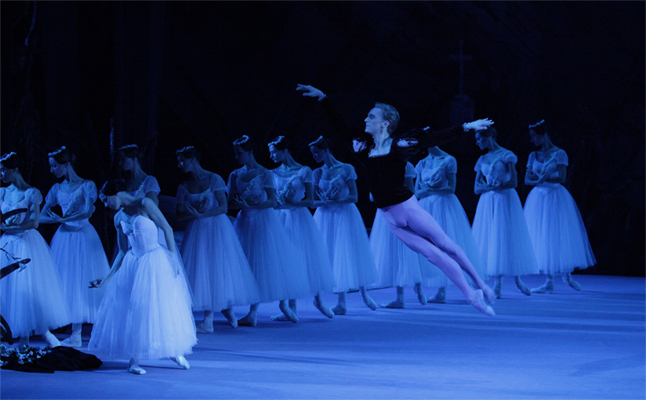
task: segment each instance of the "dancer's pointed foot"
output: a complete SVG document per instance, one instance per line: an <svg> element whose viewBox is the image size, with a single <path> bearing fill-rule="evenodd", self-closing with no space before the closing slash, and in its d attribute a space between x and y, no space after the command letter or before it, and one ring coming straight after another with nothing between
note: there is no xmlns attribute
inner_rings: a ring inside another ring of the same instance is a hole
<svg viewBox="0 0 646 400"><path fill-rule="evenodd" d="M60 346L61 344L59 340L49 331L46 331L42 336L45 340L50 348L54 348Z"/></svg>
<svg viewBox="0 0 646 400"><path fill-rule="evenodd" d="M426 305L428 301L426 296L421 287L418 283L414 286L414 290L417 295L418 300L421 305Z"/></svg>
<svg viewBox="0 0 646 400"><path fill-rule="evenodd" d="M580 284L572 278L570 274L566 274L562 276L563 281L568 284L571 288L577 291L581 291L582 288Z"/></svg>
<svg viewBox="0 0 646 400"><path fill-rule="evenodd" d="M238 320L234 312L231 308L228 308L221 311L221 312L225 317L229 323L231 327L235 329L236 328L238 327Z"/></svg>
<svg viewBox="0 0 646 400"><path fill-rule="evenodd" d="M475 291L473 297L470 301L470 304L479 311L491 317L495 316L495 312L490 306L485 303L483 291L479 289Z"/></svg>
<svg viewBox="0 0 646 400"><path fill-rule="evenodd" d="M520 276L515 276L515 281L516 285L521 292L526 295L529 296L531 295L531 291L521 279Z"/></svg>
<svg viewBox="0 0 646 400"><path fill-rule="evenodd" d="M377 310L378 307L375 301L365 292L366 293L362 293L362 297L365 305L369 308L374 311Z"/></svg>
<svg viewBox="0 0 646 400"><path fill-rule="evenodd" d="M178 364L181 367L186 370L190 369L190 365L184 356L179 356L177 357L171 357L171 360Z"/></svg>
<svg viewBox="0 0 646 400"><path fill-rule="evenodd" d="M279 305L279 307L281 311L287 319L288 320L294 323L298 323L298 318L297 316L288 305L286 302L281 301Z"/></svg>
<svg viewBox="0 0 646 400"><path fill-rule="evenodd" d="M278 314L270 316L270 319L273 321L277 321L282 322L289 321L286 316L283 313L279 313L281 314Z"/></svg>
<svg viewBox="0 0 646 400"><path fill-rule="evenodd" d="M554 293L554 284L553 280L549 279L544 284L539 287L531 289L531 293L547 294L551 294Z"/></svg>
<svg viewBox="0 0 646 400"><path fill-rule="evenodd" d="M428 300L428 303L434 303L445 304L446 302L446 288L444 287L440 287L437 292L435 296L431 299Z"/></svg>
<svg viewBox="0 0 646 400"><path fill-rule="evenodd" d="M346 315L347 311L346 306L345 304L338 303L332 310L335 315Z"/></svg>
<svg viewBox="0 0 646 400"><path fill-rule="evenodd" d="M485 283L483 287L479 288L482 289L485 300L488 304L494 304L497 297L494 291Z"/></svg>
<svg viewBox="0 0 646 400"><path fill-rule="evenodd" d="M257 312L255 311L250 311L247 316L243 318L238 320L238 325L243 326L255 327L257 324Z"/></svg>
<svg viewBox="0 0 646 400"><path fill-rule="evenodd" d="M381 307L384 308L403 309L404 307L404 303L403 301L399 299L396 299L388 303L385 303L381 304Z"/></svg>
<svg viewBox="0 0 646 400"><path fill-rule="evenodd" d="M210 324L204 321L203 322L197 325L196 330L199 333L213 333L214 331L212 323L210 323Z"/></svg>
<svg viewBox="0 0 646 400"><path fill-rule="evenodd" d="M80 336L74 336L74 335L60 342L61 345L66 347L81 348L82 346L82 340Z"/></svg>
<svg viewBox="0 0 646 400"><path fill-rule="evenodd" d="M324 315L329 318L333 318L334 314L335 314L334 311L324 304L323 303L320 299L315 298L313 301L314 306Z"/></svg>
<svg viewBox="0 0 646 400"><path fill-rule="evenodd" d="M138 365L138 363L133 360L131 360L128 368L127 371L133 374L138 375L142 375L146 374L146 370L145 370Z"/></svg>

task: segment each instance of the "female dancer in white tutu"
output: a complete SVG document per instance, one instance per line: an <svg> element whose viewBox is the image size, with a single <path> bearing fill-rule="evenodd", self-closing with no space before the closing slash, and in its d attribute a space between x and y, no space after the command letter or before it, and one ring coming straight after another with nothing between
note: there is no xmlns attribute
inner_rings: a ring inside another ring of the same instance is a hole
<svg viewBox="0 0 646 400"><path fill-rule="evenodd" d="M213 333L213 310L220 310L234 329L239 325L232 307L236 305L248 305L257 303L261 300L255 279L231 222L227 215L226 185L219 175L203 169L200 164L200 153L192 146L186 146L176 152L180 170L191 174L191 179L180 184L177 191L177 220L189 220L182 244L181 253L188 279L194 294L193 311L204 311L204 321L197 327L197 331L203 333Z"/></svg>
<svg viewBox="0 0 646 400"><path fill-rule="evenodd" d="M90 282L91 287L102 287L107 284L106 293L101 303L88 347L89 350L112 359L130 358L129 372L139 375L147 373L139 364L139 360L153 360L169 357L185 370L191 366L183 356L192 352L192 348L197 342L193 317L191 310L191 297L179 262L171 228L156 204L149 198L142 199L127 193L124 181L108 181L103 185L100 195L104 204L117 212L113 220L118 233L119 252L107 276ZM158 226L164 231L168 250L159 245L157 234Z"/></svg>
<svg viewBox="0 0 646 400"><path fill-rule="evenodd" d="M14 151L0 157L0 174L3 182L11 184L0 189L0 212L4 214L14 210L27 209L28 211L10 217L0 224L0 229L4 232L0 239L0 246L10 255L19 259L32 259L24 270L10 274L0 281L0 312L7 322L15 336L20 337L20 345L28 345L31 333L41 334L50 347L60 346L60 341L49 331L70 324L71 317L55 265L50 253L50 248L37 230L39 219L42 196L38 189L31 187L23 178L20 172L19 157ZM4 251L0 259L0 269L14 262Z"/></svg>
<svg viewBox="0 0 646 400"><path fill-rule="evenodd" d="M472 228L473 233L489 275L496 277L494 291L497 298L501 298L501 291L503 276L514 276L517 287L525 295L531 295L529 288L522 282L520 275L538 273L537 264L519 197L515 189L517 185L516 155L510 151L501 147L496 141L497 131L491 126L489 129L476 131L475 137L476 143L480 149L486 149L490 151L479 158L474 169L477 173L474 188L475 194L480 195Z"/></svg>
<svg viewBox="0 0 646 400"><path fill-rule="evenodd" d="M577 291L581 290L580 284L571 278L571 273L575 268L584 269L596 263L578 207L569 192L561 184L565 182L568 159L566 152L555 146L550 138L543 120L528 127L532 143L541 149L530 154L527 165L525 184L534 186L526 200L524 210L530 236L536 254L539 270L548 276L546 282L540 287L531 289L531 293L554 293L554 274L561 274L564 282Z"/></svg>
<svg viewBox="0 0 646 400"><path fill-rule="evenodd" d="M375 287L396 287L396 300L380 305L385 308L404 308L404 285L413 285L420 304L424 305L428 302L420 284L423 279L417 254L394 235L388 226L381 212L377 211L373 223L370 235L370 243L379 275L379 282ZM408 190L414 192L416 174L414 166L407 161L405 173L405 185Z"/></svg>
<svg viewBox="0 0 646 400"><path fill-rule="evenodd" d="M109 264L102 244L94 227L88 221L94 211L94 204L97 199L97 190L94 181L81 179L76 173L73 166L75 156L64 146L48 154L51 172L58 178L64 177L64 181L53 185L46 197L46 202L41 212L40 223L61 223L51 242L51 252L61 278L62 289L71 312L72 324L72 336L61 343L66 346L82 347L81 331L83 323L94 323L97 311L103 295L103 290L90 290L87 283L98 276L105 275L109 272ZM57 214L51 209L58 205L62 209L62 215Z"/></svg>
<svg viewBox="0 0 646 400"><path fill-rule="evenodd" d="M456 183L457 163L455 158L435 146L428 149L428 156L418 162L415 168L417 177L415 191L416 196L419 200L420 205L435 219L447 236L463 249L479 276L486 277L487 273L474 238L468 218L460 202L455 194ZM427 285L440 287L433 299L428 300L432 303L446 303L446 287L449 282L439 269L424 258L420 256L420 262L430 274Z"/></svg>
<svg viewBox="0 0 646 400"><path fill-rule="evenodd" d="M280 309L288 320L296 323L298 318L288 305L288 299L302 298L310 293L306 267L300 258L292 256L297 250L292 243L286 230L280 220L279 212L274 208L277 204L272 173L257 162L253 154L254 147L249 137L245 135L233 142L236 160L244 166L230 173L228 184L229 207L233 209L241 209L234 223L234 227L258 284L261 302L280 301ZM259 304L252 304L247 316L239 321L240 325L255 326L257 322L257 312Z"/></svg>
<svg viewBox="0 0 646 400"><path fill-rule="evenodd" d="M409 247L419 253L441 269L459 288L472 306L490 316L496 315L493 309L485 303L485 298L490 302L494 300L494 293L478 275L463 250L452 241L442 230L430 214L422 209L412 192L405 187L404 180L405 166L408 159L423 148L431 147L439 142L471 129L481 129L493 123L489 120L480 120L464 124L460 127L434 132L429 129L410 131L396 139L392 137L399 121L399 114L394 107L378 102L365 119L365 132L371 135L373 143L369 148L365 140L353 141L353 150L368 174L369 185L377 206L393 233ZM323 92L309 85L298 85L296 90L303 91L305 96L318 98L338 132L347 140L354 136L343 119L331 104ZM468 274L480 289L474 291L468 284L461 270Z"/></svg>
<svg viewBox="0 0 646 400"><path fill-rule="evenodd" d="M323 303L319 292L325 291L330 292L334 289L334 277L332 271L332 267L325 244L320 240L321 233L308 208L313 205L312 171L309 167L298 164L291 155L289 140L283 136L279 136L268 144L270 155L273 161L282 165L272 170L276 192L276 196L283 223L302 258L302 265L306 265L310 291L314 296L314 305L325 316L332 318L334 314L330 308ZM289 306L296 315L296 301L290 298ZM275 318L282 319L282 315Z"/></svg>
<svg viewBox="0 0 646 400"><path fill-rule="evenodd" d="M334 292L338 293L338 304L332 309L336 315L345 315L347 311L346 304L346 293L351 290L359 290L366 306L373 310L377 310L377 305L367 292L365 288L377 282L378 275L365 226L356 205L358 198L356 183L357 176L352 165L340 162L330 152L328 139L321 137L310 144L310 150L315 160L325 164L313 171L313 185L315 189L316 199L313 205L318 208L313 216L323 234L323 240L328 250L333 269L335 280Z"/></svg>

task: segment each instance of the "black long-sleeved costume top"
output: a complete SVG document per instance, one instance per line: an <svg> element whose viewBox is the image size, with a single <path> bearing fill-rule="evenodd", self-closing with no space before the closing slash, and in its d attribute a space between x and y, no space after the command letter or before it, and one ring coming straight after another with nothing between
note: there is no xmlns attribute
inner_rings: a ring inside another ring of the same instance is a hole
<svg viewBox="0 0 646 400"><path fill-rule="evenodd" d="M358 151L354 151L352 140L366 143L365 133L359 137L353 135L345 121L331 103L326 96L320 101L330 121L347 146L351 148L355 156L365 169L368 177L368 184L376 205L380 209L401 203L411 198L414 194L405 186L405 170L407 161L418 152L443 143L465 132L461 126L435 131L428 129L414 129L393 138L389 154L369 157L371 147L365 145Z"/></svg>

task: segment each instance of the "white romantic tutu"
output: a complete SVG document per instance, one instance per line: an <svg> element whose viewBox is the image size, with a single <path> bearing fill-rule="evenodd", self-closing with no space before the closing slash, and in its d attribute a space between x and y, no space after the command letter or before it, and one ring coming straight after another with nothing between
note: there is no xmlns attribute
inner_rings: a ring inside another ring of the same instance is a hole
<svg viewBox="0 0 646 400"><path fill-rule="evenodd" d="M185 234L181 250L182 257L189 282L193 291L194 299L193 309L197 311L205 310L218 311L226 309L232 306L254 304L260 302L260 295L255 279L237 236L229 219L225 214L192 220L185 230Z"/></svg>
<svg viewBox="0 0 646 400"><path fill-rule="evenodd" d="M57 267L58 272L61 278L62 289L71 313L71 322L76 323L94 323L97 311L105 289L89 289L89 282L107 275L110 268L100 239L95 229L87 220L74 222L62 224L56 232L51 242L51 253Z"/></svg>
<svg viewBox="0 0 646 400"><path fill-rule="evenodd" d="M553 183L546 183L532 189L526 200L524 212L531 240L533 244L539 268L542 273L555 274L571 273L575 268L584 269L596 263L579 210L574 200L566 188L559 184Z"/></svg>
<svg viewBox="0 0 646 400"><path fill-rule="evenodd" d="M261 302L270 302L278 300L297 299L307 296L310 292L306 266L302 264L301 258L293 256L296 250L282 224L277 209L243 209L237 216L234 227L259 288Z"/></svg>
<svg viewBox="0 0 646 400"><path fill-rule="evenodd" d="M175 256L162 247L158 246L137 258L131 249L126 253L121 267L107 284L106 293L101 303L88 347L95 354L112 359L123 359L134 358L142 360L151 360L190 354L197 341L194 319L191 310L190 297L184 274L175 275L173 264L179 263Z"/></svg>
<svg viewBox="0 0 646 400"><path fill-rule="evenodd" d="M382 215L381 211L377 210L370 235L370 243L378 273L379 278L376 284L371 285L371 287L382 288L387 287L413 285L422 282L422 276L418 258L418 254L409 248L399 239L393 234Z"/></svg>
<svg viewBox="0 0 646 400"><path fill-rule="evenodd" d="M420 205L435 219L447 236L463 249L467 257L481 278L486 279L487 272L472 232L467 215L457 197L453 193L441 195L434 194L419 200ZM434 286L441 287L454 284L436 266L420 255L419 260L422 267L422 272L427 279L425 283L429 286ZM471 280L469 276L465 273L466 280Z"/></svg>
<svg viewBox="0 0 646 400"><path fill-rule="evenodd" d="M309 210L304 207L293 208L281 210L281 214L284 225L290 236L292 242L303 258L303 262L307 267L307 271L310 291L311 295L321 291L331 292L334 288L334 276L332 270L332 265L329 259L327 249L321 238L321 233Z"/></svg>
<svg viewBox="0 0 646 400"><path fill-rule="evenodd" d="M0 314L4 317L13 333L13 337L28 337L33 333L42 334L49 330L61 327L71 323L71 317L54 263L50 253L50 248L37 230L32 229L15 234L4 233L0 238L0 246L11 255L19 259L31 258L31 260L23 271L16 270L0 280ZM15 261L2 252L0 256L0 268L10 265Z"/></svg>
<svg viewBox="0 0 646 400"><path fill-rule="evenodd" d="M334 292L345 292L358 289L362 286L368 286L378 281L378 275L365 226L358 210L355 204L343 204L339 205L319 207L313 216L323 235L323 240L327 248L332 262L335 281Z"/></svg>
<svg viewBox="0 0 646 400"><path fill-rule="evenodd" d="M484 192L480 197L477 207L472 229L473 234L483 260L487 268L487 276L494 276L501 275L514 276L538 273L538 267L519 198L515 189L504 189L504 190Z"/></svg>

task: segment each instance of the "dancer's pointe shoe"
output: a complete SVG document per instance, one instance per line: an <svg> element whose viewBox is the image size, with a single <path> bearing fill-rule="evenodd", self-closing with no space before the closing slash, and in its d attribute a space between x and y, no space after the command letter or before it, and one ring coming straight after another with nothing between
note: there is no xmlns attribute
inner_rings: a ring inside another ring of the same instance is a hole
<svg viewBox="0 0 646 400"><path fill-rule="evenodd" d="M346 306L345 304L337 304L332 310L335 315L346 315L347 311Z"/></svg>
<svg viewBox="0 0 646 400"><path fill-rule="evenodd" d="M284 315L287 319L288 320L294 323L298 323L298 318L297 316L287 304L281 302L279 306L280 310L282 311Z"/></svg>
<svg viewBox="0 0 646 400"><path fill-rule="evenodd" d="M243 318L238 320L238 325L243 326L255 327L257 324L257 312L255 311L250 311L248 315Z"/></svg>
<svg viewBox="0 0 646 400"><path fill-rule="evenodd" d="M531 295L531 291L521 279L520 276L516 276L515 279L515 281L516 285L521 292L526 295L529 296Z"/></svg>
<svg viewBox="0 0 646 400"><path fill-rule="evenodd" d="M383 308L402 309L404 308L404 302L401 300L399 298L388 303L384 303L380 306Z"/></svg>
<svg viewBox="0 0 646 400"><path fill-rule="evenodd" d="M378 309L378 307L375 301L366 293L364 296L362 293L362 297L365 305L369 308L374 311Z"/></svg>
<svg viewBox="0 0 646 400"><path fill-rule="evenodd" d="M445 304L446 302L446 289L442 287L440 288L439 288L435 296L427 301L429 302L427 303L434 303Z"/></svg>
<svg viewBox="0 0 646 400"><path fill-rule="evenodd" d="M417 286L414 286L414 290L417 295L418 300L421 305L426 305L428 301L426 296L421 287Z"/></svg>
<svg viewBox="0 0 646 400"><path fill-rule="evenodd" d="M284 314L280 313L282 314L277 314L270 317L271 320L274 321L279 321L283 322L285 321L289 321L287 317Z"/></svg>
<svg viewBox="0 0 646 400"><path fill-rule="evenodd" d="M232 309L226 309L221 311L221 312L225 317L229 323L231 327L235 329L236 328L238 327L238 320L235 314Z"/></svg>
<svg viewBox="0 0 646 400"><path fill-rule="evenodd" d="M46 333L42 335L43 337L46 341L48 345L48 347L52 348L59 347L61 344L59 340L49 331L46 332Z"/></svg>
<svg viewBox="0 0 646 400"><path fill-rule="evenodd" d="M214 331L212 323L211 324L205 323L203 320L203 322L198 325L197 324L196 331L199 333L213 333Z"/></svg>
<svg viewBox="0 0 646 400"><path fill-rule="evenodd" d="M554 293L554 284L553 280L547 280L542 286L535 288L531 288L531 293L547 294L551 294Z"/></svg>
<svg viewBox="0 0 646 400"><path fill-rule="evenodd" d="M582 288L580 284L571 277L572 276L568 274L562 276L562 280L566 283L573 289L577 291L581 291Z"/></svg>
<svg viewBox="0 0 646 400"><path fill-rule="evenodd" d="M72 336L60 342L61 346L77 348L81 348L82 346L82 341L81 337L76 336Z"/></svg>
<svg viewBox="0 0 646 400"><path fill-rule="evenodd" d="M482 289L485 300L488 304L494 304L497 297L495 292L489 286L485 284L483 288L480 289Z"/></svg>
<svg viewBox="0 0 646 400"><path fill-rule="evenodd" d="M334 311L320 301L319 301L315 298L313 302L314 306L324 315L329 318L333 318L334 314L335 314Z"/></svg>
<svg viewBox="0 0 646 400"><path fill-rule="evenodd" d="M184 356L179 356L177 357L171 357L171 360L178 364L181 367L186 370L190 369L190 365Z"/></svg>
<svg viewBox="0 0 646 400"><path fill-rule="evenodd" d="M142 368L137 364L133 364L131 363L128 368L127 371L130 373L137 375L142 375L146 374L146 370Z"/></svg>
<svg viewBox="0 0 646 400"><path fill-rule="evenodd" d="M487 315L492 317L496 315L494 310L490 306L485 303L483 291L479 289L474 292L475 294L473 298L470 302L471 305L479 311Z"/></svg>

